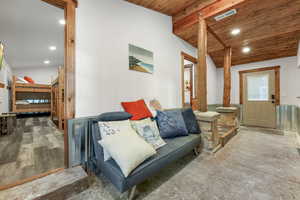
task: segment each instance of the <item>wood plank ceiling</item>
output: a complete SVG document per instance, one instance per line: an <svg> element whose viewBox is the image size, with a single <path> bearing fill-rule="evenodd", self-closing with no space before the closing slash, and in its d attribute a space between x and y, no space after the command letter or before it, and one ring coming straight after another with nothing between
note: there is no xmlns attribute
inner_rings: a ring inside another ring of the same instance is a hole
<svg viewBox="0 0 300 200"><path fill-rule="evenodd" d="M233 8L237 9L237 14L216 22L213 16L205 20L210 28L221 40L227 46L231 46L233 50L232 55L232 65L243 64L271 59L297 55L297 45L300 38L300 0L247 0ZM192 1L182 0L126 0L128 1L163 13L168 15L172 15L174 24L178 20L197 10L199 10L212 3L216 2L216 0L190 0ZM214 61L217 67L223 67L224 52L222 44L210 33L208 33L208 52ZM197 35L198 25L196 24L175 33L178 36L197 48ZM231 30L238 27L242 32L236 36L230 34ZM242 53L243 46L248 46L252 49L249 54Z"/></svg>
<svg viewBox="0 0 300 200"><path fill-rule="evenodd" d="M183 10L189 6L190 5L195 4L193 3L200 1L198 0L125 0L127 1L144 7L163 13L167 15L172 16ZM204 0L199 0L202 1Z"/></svg>

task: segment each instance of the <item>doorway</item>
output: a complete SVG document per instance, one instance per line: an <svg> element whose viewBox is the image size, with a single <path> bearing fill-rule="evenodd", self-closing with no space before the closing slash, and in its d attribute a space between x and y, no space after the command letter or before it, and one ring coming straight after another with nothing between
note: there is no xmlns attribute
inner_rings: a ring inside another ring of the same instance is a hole
<svg viewBox="0 0 300 200"><path fill-rule="evenodd" d="M193 103L196 102L196 90L194 86L196 85L195 80L196 73L195 68L196 70L197 59L187 54L182 52L182 92L181 90L182 96L182 107L186 108L187 107L193 107L198 104Z"/></svg>
<svg viewBox="0 0 300 200"><path fill-rule="evenodd" d="M1 18L0 22L4 32L1 36L0 41L4 43L4 67L0 68L5 75L0 77L0 84L7 94L5 99L0 99L7 102L5 109L0 108L0 114L5 113L2 119L11 118L6 124L14 127L14 131L7 131L7 133L1 135L1 141L6 145L1 145L0 174L1 178L0 185L0 190L7 189L59 171L68 166L68 133L67 120L75 117L75 106L74 101L75 87L75 10L77 6L77 0L33 0L24 2L20 0L4 1L3 2L1 15L5 16L9 19ZM51 67L50 65L54 65L51 70L55 71L55 75L48 75L44 78L45 72L37 74L37 70L45 70ZM55 93L56 86L61 89L62 98L54 98L59 96L59 92ZM36 73L29 73L29 65L32 69L35 64L39 65L33 70L31 70ZM31 81L24 82L23 77L30 75ZM16 48L16 39L20 39L19 45L23 48ZM59 116L61 116L63 123L59 123ZM14 17L9 17L9 13L13 13ZM32 13L24 12L31 9ZM30 37L35 41L29 42ZM18 23L11 23L13 19ZM30 55L30 51L37 50ZM44 13L41 15L33 12ZM27 23L33 27L26 26ZM31 35L26 33L32 31ZM13 66L10 68L7 63ZM16 70L9 70L14 67ZM20 31L20 29L25 29L25 31ZM32 20L26 19L32 17ZM17 11L20 7L21 11ZM42 19L44 23L40 23ZM57 68L60 64L61 68ZM49 116L51 112L51 120ZM41 30L38 35L38 30ZM12 49L15 51L8 51Z"/></svg>
<svg viewBox="0 0 300 200"><path fill-rule="evenodd" d="M243 124L247 126L253 126L271 128L276 129L276 106L280 104L279 99L280 96L279 91L279 87L280 85L279 80L280 66L277 67L261 68L257 69L244 71L240 71L240 84L241 102L243 105Z"/></svg>

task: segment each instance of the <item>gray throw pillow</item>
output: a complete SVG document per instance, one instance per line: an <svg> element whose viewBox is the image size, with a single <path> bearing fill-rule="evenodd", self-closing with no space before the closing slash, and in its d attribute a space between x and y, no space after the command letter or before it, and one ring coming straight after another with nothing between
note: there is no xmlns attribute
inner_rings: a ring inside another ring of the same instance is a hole
<svg viewBox="0 0 300 200"><path fill-rule="evenodd" d="M182 114L181 110L179 108L178 110L158 111L157 112L157 123L159 128L160 134L162 138L171 138L181 136L188 136L188 131L185 124Z"/></svg>
<svg viewBox="0 0 300 200"><path fill-rule="evenodd" d="M132 115L126 112L109 112L101 114L94 119L95 122L104 121L118 121L127 120L131 118L132 116Z"/></svg>
<svg viewBox="0 0 300 200"><path fill-rule="evenodd" d="M183 109L182 111L182 115L187 129L189 133L196 134L200 134L201 132L201 130L197 121L197 119L192 109L190 108L186 108L188 109Z"/></svg>

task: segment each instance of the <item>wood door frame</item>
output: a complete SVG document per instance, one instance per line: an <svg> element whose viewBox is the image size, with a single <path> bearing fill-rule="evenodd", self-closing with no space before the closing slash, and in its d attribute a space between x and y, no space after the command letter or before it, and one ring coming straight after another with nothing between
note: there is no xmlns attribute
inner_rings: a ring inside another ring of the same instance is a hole
<svg viewBox="0 0 300 200"><path fill-rule="evenodd" d="M243 75L247 73L260 72L274 70L275 72L275 105L280 105L280 66L273 66L271 67L266 67L254 69L239 71L239 75L240 95L240 104L242 105L244 102L244 88L243 90L244 84L243 79Z"/></svg>
<svg viewBox="0 0 300 200"><path fill-rule="evenodd" d="M77 0L40 0L64 10L66 23L65 28L65 50L64 54L65 54L64 58L65 80L65 91L64 96L65 104L64 119L66 127L64 131L64 157L65 167L68 168L69 166L69 155L68 148L69 150L68 137L68 131L67 120L75 118L75 31L76 9L78 6Z"/></svg>
<svg viewBox="0 0 300 200"><path fill-rule="evenodd" d="M190 89L191 93L190 98L190 102L192 105L193 95L194 86L193 81L194 81L193 72L193 64L187 64L189 65L184 65L184 69L189 69L190 71Z"/></svg>
<svg viewBox="0 0 300 200"><path fill-rule="evenodd" d="M76 9L78 6L77 0L40 0L42 1L64 10L65 20L66 20L65 29L65 41L64 58L65 80L65 93L64 91L65 98L64 119L66 125L64 131L64 162L65 168L69 168L69 154L68 133L67 120L71 119L75 117L75 31ZM20 180L14 183L2 186L0 186L0 191L7 189L41 178L57 172L63 170L63 168L57 168L59 169L54 169L44 173L33 176L23 180Z"/></svg>
<svg viewBox="0 0 300 200"><path fill-rule="evenodd" d="M184 64L184 60L187 60L191 62L196 65L197 63L197 59L194 57L184 52L181 52L181 93L182 99L181 97L182 103L182 107L184 107L184 71L185 67Z"/></svg>

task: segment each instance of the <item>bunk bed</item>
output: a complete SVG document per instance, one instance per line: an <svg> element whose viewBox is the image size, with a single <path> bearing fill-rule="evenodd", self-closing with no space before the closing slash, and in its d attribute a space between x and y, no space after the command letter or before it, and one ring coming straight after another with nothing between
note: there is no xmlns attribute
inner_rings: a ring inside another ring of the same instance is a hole
<svg viewBox="0 0 300 200"><path fill-rule="evenodd" d="M51 118L53 122L57 125L59 129L63 130L65 125L64 116L64 71L63 67L60 67L58 71L58 77L52 82L51 87Z"/></svg>
<svg viewBox="0 0 300 200"><path fill-rule="evenodd" d="M12 102L12 112L15 113L39 113L50 112L51 110L50 97L51 99L51 85L41 84L22 83L18 82L18 81L17 77L13 76L12 87L11 85L12 91L12 96L11 94Z"/></svg>

